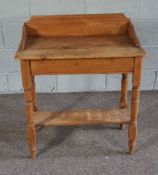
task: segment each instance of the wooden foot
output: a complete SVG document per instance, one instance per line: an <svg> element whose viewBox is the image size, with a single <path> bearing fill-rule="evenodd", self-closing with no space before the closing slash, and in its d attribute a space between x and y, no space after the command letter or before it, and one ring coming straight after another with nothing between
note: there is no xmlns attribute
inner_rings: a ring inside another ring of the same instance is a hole
<svg viewBox="0 0 158 175"><path fill-rule="evenodd" d="M36 131L34 126L33 125L29 125L31 126L28 126L28 137L29 147L31 155L31 158L34 159L35 159L36 155Z"/></svg>
<svg viewBox="0 0 158 175"><path fill-rule="evenodd" d="M132 154L134 153L136 146L137 131L137 124L135 123L131 123L129 126L129 134L128 132L129 142L128 144L129 148L129 153Z"/></svg>
<svg viewBox="0 0 158 175"><path fill-rule="evenodd" d="M31 153L31 157L34 161L36 158L36 152L32 151Z"/></svg>

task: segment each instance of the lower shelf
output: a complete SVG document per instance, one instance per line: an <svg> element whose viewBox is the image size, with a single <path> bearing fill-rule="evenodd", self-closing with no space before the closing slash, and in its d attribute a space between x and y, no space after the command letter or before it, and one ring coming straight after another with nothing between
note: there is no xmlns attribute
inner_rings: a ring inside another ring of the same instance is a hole
<svg viewBox="0 0 158 175"><path fill-rule="evenodd" d="M88 125L107 124L114 124L129 123L130 119L130 114L129 110L125 109L113 109L111 110L91 110L79 111L59 112L34 112L33 116L33 120L35 125L50 126L65 126L84 125Z"/></svg>

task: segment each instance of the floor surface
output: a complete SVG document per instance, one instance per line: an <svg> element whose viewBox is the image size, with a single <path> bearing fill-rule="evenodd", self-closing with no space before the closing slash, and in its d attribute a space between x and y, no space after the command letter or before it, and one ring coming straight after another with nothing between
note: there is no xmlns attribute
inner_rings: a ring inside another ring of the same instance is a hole
<svg viewBox="0 0 158 175"><path fill-rule="evenodd" d="M126 126L124 130L120 130L118 125L89 126L75 127L50 127L40 130L37 135L38 141L37 147L38 149L38 154L36 160L31 160L29 156L26 133L24 106L23 96L18 94L14 95L0 95L0 175L158 175L158 91L148 91L141 93L138 133L137 150L133 156L128 155L128 146L127 141L128 126ZM111 108L115 106L118 107L120 94L117 92L95 92L93 93L49 94L38 94L38 104L39 110L62 110L69 109L92 108Z"/></svg>

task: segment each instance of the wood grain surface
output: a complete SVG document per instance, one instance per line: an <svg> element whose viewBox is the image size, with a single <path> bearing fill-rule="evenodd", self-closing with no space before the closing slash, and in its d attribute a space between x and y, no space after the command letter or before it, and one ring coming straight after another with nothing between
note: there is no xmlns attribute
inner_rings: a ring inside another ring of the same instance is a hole
<svg viewBox="0 0 158 175"><path fill-rule="evenodd" d="M59 112L35 112L33 115L34 124L36 125L49 126L53 125L56 126L63 126L82 125L91 125L100 124L127 123L130 121L130 113L128 110L124 109L114 109L110 110L84 110L86 111L81 110L77 111Z"/></svg>
<svg viewBox="0 0 158 175"><path fill-rule="evenodd" d="M141 78L143 59L145 52L141 45L136 35L134 27L129 18L122 14L104 14L90 15L80 15L34 16L27 22L24 24L22 38L18 50L15 57L21 61L21 68L27 117L28 137L29 146L32 158L35 159L36 155L36 126L59 126L105 124L120 124L122 129L124 124L129 124L128 139L129 153L131 154L135 151L137 134L137 122L139 107L139 93ZM110 74L113 73L117 73L122 74L120 105L118 109L106 110L65 111L59 112L39 112L36 106L35 84L34 77L35 75L68 74ZM131 111L127 109L128 74L132 73L132 88Z"/></svg>
<svg viewBox="0 0 158 175"><path fill-rule="evenodd" d="M102 35L104 36L80 36L58 37L28 37L27 41L23 50L17 53L17 58L20 59L30 60L31 59L35 60L48 59L72 59L83 58L81 59L87 58L85 59L92 58L101 58L126 57L143 56L144 52L142 48L139 48L135 46L133 42L128 35L124 35L108 36Z"/></svg>

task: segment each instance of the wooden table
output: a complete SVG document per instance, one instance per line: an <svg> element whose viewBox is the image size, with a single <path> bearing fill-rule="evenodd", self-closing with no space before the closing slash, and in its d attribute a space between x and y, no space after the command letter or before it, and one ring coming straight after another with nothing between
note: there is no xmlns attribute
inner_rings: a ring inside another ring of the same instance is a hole
<svg viewBox="0 0 158 175"><path fill-rule="evenodd" d="M28 138L29 146L32 158L35 159L36 155L36 127L40 125L45 126L51 125L56 126L85 125L108 124L120 124L122 129L123 124L129 124L129 153L132 154L135 149L137 130L137 121L139 102L139 91L143 59L145 52L142 48L138 39L135 33L134 28L130 20L122 14L98 14L96 15L82 15L48 16L33 16L28 22L24 24L22 38L16 57L21 63L22 80L23 84L27 116ZM122 88L121 92L120 105L118 109L106 110L95 110L56 112L41 112L37 111L35 95L35 84L34 79L35 75L48 75L57 74L122 74ZM128 74L132 73L133 77L132 82L132 93L131 108L127 110L127 94Z"/></svg>

